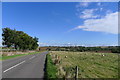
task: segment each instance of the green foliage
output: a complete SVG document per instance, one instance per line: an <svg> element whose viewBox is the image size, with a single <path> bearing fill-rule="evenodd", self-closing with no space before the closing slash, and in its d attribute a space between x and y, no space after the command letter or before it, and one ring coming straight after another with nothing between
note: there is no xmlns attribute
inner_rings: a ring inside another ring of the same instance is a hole
<svg viewBox="0 0 120 80"><path fill-rule="evenodd" d="M46 65L45 78L48 80L49 79L53 79L57 78L56 73L57 73L57 69L52 60L50 55L48 53L46 56Z"/></svg>
<svg viewBox="0 0 120 80"><path fill-rule="evenodd" d="M13 42L12 40L14 39L14 30L12 31L11 29L7 28L6 28L1 29L3 30L3 35L2 33L3 39L3 43L2 44L7 46L8 47L12 46Z"/></svg>
<svg viewBox="0 0 120 80"><path fill-rule="evenodd" d="M9 28L4 28L2 29L3 31L2 35L3 39L3 43L2 44L8 47L14 47L15 49L24 50L35 50L38 46L37 42L38 44L38 38L34 37L34 38L30 36L22 31L16 31L15 29L13 30Z"/></svg>
<svg viewBox="0 0 120 80"><path fill-rule="evenodd" d="M114 53L120 53L120 46L116 46L118 47L111 48L111 51Z"/></svg>
<svg viewBox="0 0 120 80"><path fill-rule="evenodd" d="M115 46L101 47L90 47L76 46L70 46L68 47L57 47L52 50L55 51L70 51L79 52L77 51L83 52L87 51L96 52L109 52L116 53L120 53L120 47L119 46Z"/></svg>

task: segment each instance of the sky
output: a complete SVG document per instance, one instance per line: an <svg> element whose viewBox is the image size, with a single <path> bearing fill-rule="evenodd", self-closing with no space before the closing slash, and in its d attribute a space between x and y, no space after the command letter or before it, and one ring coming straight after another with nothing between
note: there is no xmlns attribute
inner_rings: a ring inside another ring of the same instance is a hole
<svg viewBox="0 0 120 80"><path fill-rule="evenodd" d="M35 37L35 36L39 38L39 45L42 46L62 46L73 45L92 46L103 46L114 45L118 45L118 3L116 2L49 2L13 2L7 3L9 2L4 2L2 5L2 28L8 27L12 29L15 29L19 31L23 31L33 37Z"/></svg>
<svg viewBox="0 0 120 80"><path fill-rule="evenodd" d="M2 34L2 14L0 14L0 34ZM2 3L0 1L0 13L2 13ZM0 46L2 46L2 35L0 35Z"/></svg>

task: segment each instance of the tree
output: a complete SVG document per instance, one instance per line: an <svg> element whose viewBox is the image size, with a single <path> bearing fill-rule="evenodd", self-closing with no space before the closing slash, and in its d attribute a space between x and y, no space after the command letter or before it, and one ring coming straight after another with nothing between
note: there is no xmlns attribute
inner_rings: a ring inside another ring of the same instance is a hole
<svg viewBox="0 0 120 80"><path fill-rule="evenodd" d="M3 41L2 44L7 46L8 47L14 46L13 45L14 33L14 31L9 28L3 28L2 31L3 29L2 37Z"/></svg>
<svg viewBox="0 0 120 80"><path fill-rule="evenodd" d="M32 43L33 46L30 48L35 49L38 47L38 38L36 37L34 37Z"/></svg>
<svg viewBox="0 0 120 80"><path fill-rule="evenodd" d="M37 49L38 45L39 47L38 43L38 39L39 38L35 37L34 38L30 36L22 31L16 31L15 29L13 30L9 28L3 28L3 35L2 33L3 39L3 45L6 45L8 47L14 47L15 49L24 50L33 50Z"/></svg>

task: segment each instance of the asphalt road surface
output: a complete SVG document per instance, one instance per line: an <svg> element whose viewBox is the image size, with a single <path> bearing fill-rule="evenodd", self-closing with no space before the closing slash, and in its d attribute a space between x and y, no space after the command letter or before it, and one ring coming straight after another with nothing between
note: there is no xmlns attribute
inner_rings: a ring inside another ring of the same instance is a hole
<svg viewBox="0 0 120 80"><path fill-rule="evenodd" d="M45 59L46 55L48 52L43 52L39 54L28 55L19 57L17 57L12 59L6 60L2 62L2 77L5 78L43 78L44 76Z"/></svg>

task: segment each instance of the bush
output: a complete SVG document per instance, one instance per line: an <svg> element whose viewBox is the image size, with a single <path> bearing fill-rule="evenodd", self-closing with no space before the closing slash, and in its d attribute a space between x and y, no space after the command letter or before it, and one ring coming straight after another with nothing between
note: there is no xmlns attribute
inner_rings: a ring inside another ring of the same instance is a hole
<svg viewBox="0 0 120 80"><path fill-rule="evenodd" d="M112 53L120 53L120 47L119 46L111 49Z"/></svg>

